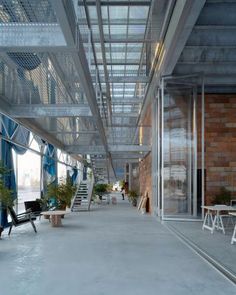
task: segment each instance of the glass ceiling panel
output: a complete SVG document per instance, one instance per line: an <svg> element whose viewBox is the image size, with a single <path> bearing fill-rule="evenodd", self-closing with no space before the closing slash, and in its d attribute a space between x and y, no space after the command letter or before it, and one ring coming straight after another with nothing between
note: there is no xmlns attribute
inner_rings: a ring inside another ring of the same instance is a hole
<svg viewBox="0 0 236 295"><path fill-rule="evenodd" d="M118 25L120 26L114 25L110 25L110 31L111 35L121 35L123 34L125 38L127 31L127 25Z"/></svg>
<svg viewBox="0 0 236 295"><path fill-rule="evenodd" d="M129 35L138 34L143 34L144 37L145 30L145 26L141 25L129 25L128 32Z"/></svg>
<svg viewBox="0 0 236 295"><path fill-rule="evenodd" d="M140 60L141 54L141 52L134 52L130 51L132 52L127 52L127 59L129 59Z"/></svg>
<svg viewBox="0 0 236 295"><path fill-rule="evenodd" d="M110 6L109 9L109 13L110 19L123 19L127 18L128 14L128 6Z"/></svg>
<svg viewBox="0 0 236 295"><path fill-rule="evenodd" d="M113 52L112 50L112 59L125 59L126 53L124 52ZM124 61L125 63L125 60Z"/></svg>
<svg viewBox="0 0 236 295"><path fill-rule="evenodd" d="M125 70L125 66L123 65L114 65L113 64L112 69L113 72L118 71L124 71ZM108 70L111 70L111 66L110 69Z"/></svg>
<svg viewBox="0 0 236 295"><path fill-rule="evenodd" d="M105 35L109 35L109 26L107 25L103 25L103 31Z"/></svg>
<svg viewBox="0 0 236 295"><path fill-rule="evenodd" d="M101 8L102 12L102 16L103 20L107 20L108 18L108 7L106 6L102 6Z"/></svg>
<svg viewBox="0 0 236 295"><path fill-rule="evenodd" d="M147 19L148 16L149 6L142 6L142 8L139 7L141 6L130 6L129 14L129 18L132 19Z"/></svg>
<svg viewBox="0 0 236 295"><path fill-rule="evenodd" d="M97 19L97 13L96 6L88 6L90 19L91 20Z"/></svg>

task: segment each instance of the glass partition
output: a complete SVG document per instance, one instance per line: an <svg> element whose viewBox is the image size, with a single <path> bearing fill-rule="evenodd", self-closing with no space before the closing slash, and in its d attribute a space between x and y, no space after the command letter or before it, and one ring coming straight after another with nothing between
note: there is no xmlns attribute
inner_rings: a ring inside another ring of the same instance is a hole
<svg viewBox="0 0 236 295"><path fill-rule="evenodd" d="M161 192L162 219L192 219L198 217L197 210L197 121L196 113L197 99L197 83L193 83L192 79L174 78L164 78L162 84L161 107L161 163L162 167Z"/></svg>

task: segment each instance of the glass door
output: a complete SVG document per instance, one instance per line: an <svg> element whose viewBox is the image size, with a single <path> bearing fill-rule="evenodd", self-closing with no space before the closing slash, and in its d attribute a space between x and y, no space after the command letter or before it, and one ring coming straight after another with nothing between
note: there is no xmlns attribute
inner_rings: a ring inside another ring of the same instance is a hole
<svg viewBox="0 0 236 295"><path fill-rule="evenodd" d="M185 78L183 77L166 77L162 80L161 95L161 110L160 119L161 131L160 142L161 146L160 150L161 154L160 164L161 166L160 185L161 211L162 219L166 220L171 219L195 219L199 218L198 214L197 205L197 152L198 133L197 126L197 108L198 98L203 96L198 96L198 76Z"/></svg>

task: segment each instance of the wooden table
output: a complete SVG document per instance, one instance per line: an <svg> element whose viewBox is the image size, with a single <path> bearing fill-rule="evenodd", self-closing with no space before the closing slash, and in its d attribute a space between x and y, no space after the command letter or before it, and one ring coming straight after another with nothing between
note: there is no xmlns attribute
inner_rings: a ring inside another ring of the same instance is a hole
<svg viewBox="0 0 236 295"><path fill-rule="evenodd" d="M212 206L202 206L202 208L207 209L207 213L206 213L203 224L202 229L207 229L211 231L211 233L213 233L215 229L222 230L222 231L225 235L225 231L222 219L222 215L219 213L222 211L228 211L226 212L232 211L236 211L236 207L229 206L225 205L216 205ZM212 213L215 212L216 214L214 219Z"/></svg>
<svg viewBox="0 0 236 295"><path fill-rule="evenodd" d="M45 216L49 216L50 218L51 223L52 227L58 227L62 226L61 219L62 215L67 214L68 212L60 210L55 210L57 211L49 211L41 212L41 215Z"/></svg>
<svg viewBox="0 0 236 295"><path fill-rule="evenodd" d="M236 243L236 225L235 223L234 231L232 236L231 243L232 245L235 241ZM236 216L236 212L229 212L230 215L235 216Z"/></svg>

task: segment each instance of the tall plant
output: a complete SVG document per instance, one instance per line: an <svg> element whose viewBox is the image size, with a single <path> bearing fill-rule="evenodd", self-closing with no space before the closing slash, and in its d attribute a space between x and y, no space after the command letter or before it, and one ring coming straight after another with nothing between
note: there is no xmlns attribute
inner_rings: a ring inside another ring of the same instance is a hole
<svg viewBox="0 0 236 295"><path fill-rule="evenodd" d="M58 209L64 209L71 206L71 201L76 191L76 186L73 185L69 179L67 179L67 181L57 184L51 184L48 186L47 193L47 198L55 198L57 202L57 205Z"/></svg>
<svg viewBox="0 0 236 295"><path fill-rule="evenodd" d="M0 207L4 209L5 209L8 207L12 207L13 205L12 191L5 186L4 181L4 177L9 171L4 166L2 162L0 162Z"/></svg>

